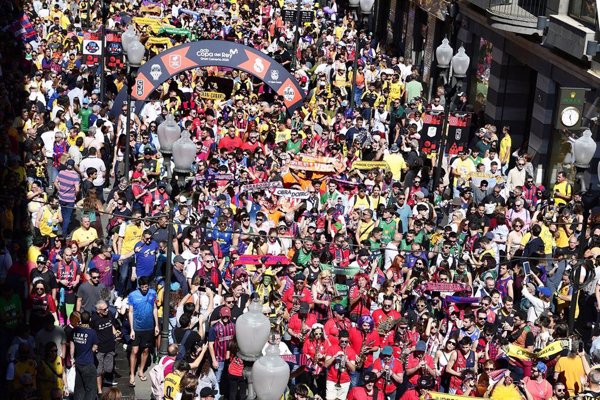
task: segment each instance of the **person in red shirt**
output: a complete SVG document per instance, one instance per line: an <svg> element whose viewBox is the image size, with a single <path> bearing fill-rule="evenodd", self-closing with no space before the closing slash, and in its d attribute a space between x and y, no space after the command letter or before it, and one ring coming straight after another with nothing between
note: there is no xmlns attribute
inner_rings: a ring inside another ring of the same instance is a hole
<svg viewBox="0 0 600 400"><path fill-rule="evenodd" d="M324 335L324 329L322 325L317 323L312 326L312 330L308 338L304 343L302 347L302 354L306 360L306 362L311 378L314 387L316 387L318 392L323 392L325 388L325 377L324 364L326 351L331 345Z"/></svg>
<svg viewBox="0 0 600 400"><path fill-rule="evenodd" d="M384 396L382 392L377 388L375 384L377 377L373 372L368 372L364 374L363 379L364 382L363 386L354 387L349 391L347 400L384 400Z"/></svg>
<svg viewBox="0 0 600 400"><path fill-rule="evenodd" d="M313 302L312 295L311 291L306 287L306 277L302 274L298 274L293 278L294 282L294 285L285 291L282 299L288 311L292 314L297 313L299 309L300 303L304 302L312 306Z"/></svg>
<svg viewBox="0 0 600 400"><path fill-rule="evenodd" d="M360 273L354 276L354 283L349 292L350 306L350 320L355 321L361 316L370 315L371 298L368 293L369 287L369 278L367 274L363 273Z"/></svg>
<svg viewBox="0 0 600 400"><path fill-rule="evenodd" d="M234 152L237 148L241 148L243 143L240 137L236 135L236 131L233 126L229 126L228 130L227 135L222 138L219 142L218 147L219 150L224 149L230 152Z"/></svg>
<svg viewBox="0 0 600 400"><path fill-rule="evenodd" d="M312 328L317 322L316 315L309 313L310 309L309 303L301 302L299 308L299 312L293 315L290 319L288 325L288 332L291 337L290 351L291 350L293 354L299 354L304 341L307 337Z"/></svg>
<svg viewBox="0 0 600 400"><path fill-rule="evenodd" d="M370 369L373 364L373 353L379 350L380 346L379 334L374 329L374 323L373 319L369 314L358 319L357 327L352 328L350 332L350 342L351 346L356 353L360 355L362 350L363 356L362 366L358 365L358 369L356 373L352 374L352 387L360 385L360 372ZM360 364L358 358L356 364Z"/></svg>
<svg viewBox="0 0 600 400"><path fill-rule="evenodd" d="M400 317L400 313L392 308L394 300L393 296L389 295L383 296L382 308L378 309L373 312L373 317L375 324L375 330L380 331L379 328L380 324L384 321L390 322L398 320ZM380 335L382 340L388 335ZM392 337L393 340L393 334Z"/></svg>
<svg viewBox="0 0 600 400"><path fill-rule="evenodd" d="M26 322L30 325L32 334L36 333L43 327L46 316L50 314L58 321L57 308L54 298L49 293L48 295L46 286L42 280L38 280L33 285L32 291L27 301L26 318Z"/></svg>
<svg viewBox="0 0 600 400"><path fill-rule="evenodd" d="M336 304L333 308L333 318L328 320L325 324L324 327L325 334L331 345L339 345L338 340L339 332L343 330L349 331L351 328L351 322L345 315L346 310L342 305Z"/></svg>
<svg viewBox="0 0 600 400"><path fill-rule="evenodd" d="M258 132L250 132L248 136L248 141L243 143L242 147L242 150L247 150L251 153L255 152L257 148L260 148L264 153L264 146L259 140L260 136Z"/></svg>
<svg viewBox="0 0 600 400"><path fill-rule="evenodd" d="M397 386L403 383L403 367L401 362L397 359L393 357L393 348L390 346L385 346L382 350L378 359L374 361L372 372L376 374L377 378L376 384L378 389L384 393L387 400L394 400L396 397Z"/></svg>
<svg viewBox="0 0 600 400"><path fill-rule="evenodd" d="M425 353L427 345L424 341L419 341L416 346L414 351L409 355L406 364L406 377L409 383L416 386L422 375L428 375L435 376L434 360L430 355Z"/></svg>
<svg viewBox="0 0 600 400"><path fill-rule="evenodd" d="M356 367L355 361L357 356L356 352L349 345L350 341L348 331L343 330L339 332L339 345L332 345L326 351L326 356L324 366L327 370L326 385L326 400L346 399L350 386L350 373L355 371Z"/></svg>

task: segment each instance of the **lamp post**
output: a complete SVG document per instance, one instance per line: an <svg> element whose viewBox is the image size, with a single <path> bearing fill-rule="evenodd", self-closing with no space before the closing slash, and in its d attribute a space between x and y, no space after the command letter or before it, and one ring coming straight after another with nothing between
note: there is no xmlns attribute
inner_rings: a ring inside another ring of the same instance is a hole
<svg viewBox="0 0 600 400"><path fill-rule="evenodd" d="M453 86L453 88L462 86L462 78L466 77L466 73L469 67L470 59L466 54L463 46L460 47L456 54L452 57L453 49L449 44L447 39L445 38L440 46L436 50L436 57L439 67L443 69L449 69L456 81ZM446 99L444 107L444 115L439 147L438 146L436 168L434 176L433 187L434 191L438 187L443 163L445 142L447 134L447 128L450 109L450 104L452 96L448 95L453 91L449 91L446 95ZM452 76L448 78L451 80Z"/></svg>
<svg viewBox="0 0 600 400"><path fill-rule="evenodd" d="M578 254L580 261L574 270L573 293L569 309L568 322L569 333L573 332L576 311L579 300L581 285L581 270L585 261L583 258L587 243L586 236L590 209L597 205L597 196L586 196L590 193L583 193L582 197L583 213L582 234L579 246L579 250ZM581 181L582 191L585 192L588 188L584 174L589 167L596 150L597 144L593 139L591 130L587 127L578 139L569 138L572 148L572 153L574 160L574 164L577 170L576 180L578 176Z"/></svg>
<svg viewBox="0 0 600 400"><path fill-rule="evenodd" d="M369 32L370 32L372 27L371 18L373 12L373 8L375 3L375 0L360 0L359 3L360 7L360 11L364 19L365 16L368 20L368 24L367 27Z"/></svg>
<svg viewBox="0 0 600 400"><path fill-rule="evenodd" d="M190 133L185 129L182 133L174 119L173 115L169 114L166 119L159 127L158 133L161 150L164 155L165 148L169 155L173 154L176 167L175 171L181 174L189 174L196 155L195 146L190 138ZM161 330L161 337L159 353L163 356L168 354L170 326L169 318L170 312L170 300L172 269L173 230L170 225L168 229L166 266L163 296L163 318ZM169 224L173 223L174 213L172 207L168 216ZM166 165L168 177L170 175L170 163ZM170 157L165 157L165 160L170 159Z"/></svg>
<svg viewBox="0 0 600 400"><path fill-rule="evenodd" d="M142 62L145 52L145 48L139 40L134 28L131 24L121 37L123 50L126 56L127 68L127 100L126 131L124 163L124 172L128 183L129 181L130 142L131 128L131 106L132 100L131 96L135 82L135 74Z"/></svg>
<svg viewBox="0 0 600 400"><path fill-rule="evenodd" d="M163 122L157 127L157 133L160 145L160 150L164 158L164 165L167 175L170 181L171 175L171 156L173 152L173 145L181 136L181 130L174 117L172 114L168 114Z"/></svg>
<svg viewBox="0 0 600 400"><path fill-rule="evenodd" d="M289 366L280 358L278 348L271 344L267 349L266 354L262 357L262 350L268 339L270 328L270 321L262 312L262 306L255 298L249 306L249 311L238 318L236 322L236 339L239 347L238 356L245 362L244 377L248 380L247 399L272 400L280 399L284 392L290 375Z"/></svg>

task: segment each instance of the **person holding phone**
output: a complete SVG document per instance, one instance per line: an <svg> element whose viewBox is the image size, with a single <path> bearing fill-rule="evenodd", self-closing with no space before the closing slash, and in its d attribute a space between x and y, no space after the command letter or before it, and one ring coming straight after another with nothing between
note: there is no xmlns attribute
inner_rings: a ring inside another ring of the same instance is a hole
<svg viewBox="0 0 600 400"><path fill-rule="evenodd" d="M522 290L522 295L532 304L527 311L527 322L532 324L546 311L550 309L552 296L552 291L548 288L544 286L537 276L530 271L526 276L526 282L529 283L531 279L535 280L538 286L536 290L537 296L532 293L529 285L523 285Z"/></svg>

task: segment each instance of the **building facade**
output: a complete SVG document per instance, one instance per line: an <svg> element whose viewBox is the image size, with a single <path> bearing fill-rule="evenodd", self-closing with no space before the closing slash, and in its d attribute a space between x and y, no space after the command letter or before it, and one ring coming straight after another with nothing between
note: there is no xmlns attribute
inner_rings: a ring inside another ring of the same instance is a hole
<svg viewBox="0 0 600 400"><path fill-rule="evenodd" d="M540 165L535 178L545 182L552 182L562 163L569 148L564 142L564 126L560 123L565 101L573 101L580 110L580 121L568 129L577 133L583 125L589 125L597 142L600 133L595 120L599 112L593 104L600 96L600 56L593 54L598 50L595 42L600 41L597 25L598 18L595 0L461 0L456 3L439 2L434 4L427 0L400 1L392 0L386 30L388 43L397 43L395 50L409 58L422 67L423 80L435 88L438 73L434 59L435 49L444 37L448 37L455 50L462 44L471 59L467 84L469 97L481 119L499 127L510 126L513 138L513 148L521 147L533 156L534 164ZM596 157L591 174L596 176ZM588 90L575 92L569 88L584 88Z"/></svg>

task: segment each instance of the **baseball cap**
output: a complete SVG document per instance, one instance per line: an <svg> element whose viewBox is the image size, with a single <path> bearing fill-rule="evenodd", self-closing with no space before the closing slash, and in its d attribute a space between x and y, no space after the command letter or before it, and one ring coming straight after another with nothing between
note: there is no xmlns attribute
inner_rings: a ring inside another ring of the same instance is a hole
<svg viewBox="0 0 600 400"><path fill-rule="evenodd" d="M307 314L309 312L310 308L308 303L307 302L303 302L301 303L300 304L299 313L303 314Z"/></svg>
<svg viewBox="0 0 600 400"><path fill-rule="evenodd" d="M230 317L231 315L231 310L226 306L222 306L219 313L220 317L226 317L224 316Z"/></svg>
<svg viewBox="0 0 600 400"><path fill-rule="evenodd" d="M344 314L346 311L343 305L339 304L337 304L333 306L333 311L336 313L340 314Z"/></svg>
<svg viewBox="0 0 600 400"><path fill-rule="evenodd" d="M144 155L152 155L154 153L152 149L153 148L147 147L144 150Z"/></svg>
<svg viewBox="0 0 600 400"><path fill-rule="evenodd" d="M66 165L69 166L74 166L75 164L75 160L71 159L69 159L68 161L67 159Z"/></svg>
<svg viewBox="0 0 600 400"><path fill-rule="evenodd" d="M418 341L416 345L415 350L415 351L419 352L417 351L425 352L427 347L426 343L423 341Z"/></svg>
<svg viewBox="0 0 600 400"><path fill-rule="evenodd" d="M365 372L363 376L363 380L365 384L368 383L372 383L376 381L377 379L377 375L373 372L372 372L368 371L370 372Z"/></svg>
<svg viewBox="0 0 600 400"><path fill-rule="evenodd" d="M547 368L546 364L540 361L536 364L535 368L536 367L539 371L540 373L545 374L547 372Z"/></svg>
<svg viewBox="0 0 600 400"><path fill-rule="evenodd" d="M552 293L550 289L542 286L538 288L538 293L546 297L551 297Z"/></svg>
<svg viewBox="0 0 600 400"><path fill-rule="evenodd" d="M393 354L393 350L391 346L386 346L382 349L381 354L383 356L391 356Z"/></svg>
<svg viewBox="0 0 600 400"><path fill-rule="evenodd" d="M47 258L43 255L39 255L37 258L37 263L45 263L47 262Z"/></svg>
<svg viewBox="0 0 600 400"><path fill-rule="evenodd" d="M87 105L89 104L89 100L86 98L84 98L82 102L83 105Z"/></svg>
<svg viewBox="0 0 600 400"><path fill-rule="evenodd" d="M399 152L399 148L397 144L395 143L393 144L392 144L390 148L390 152L394 153Z"/></svg>
<svg viewBox="0 0 600 400"><path fill-rule="evenodd" d="M295 276L293 280L295 282L301 281L305 281L306 279L306 277L301 273L300 273L296 275Z"/></svg>
<svg viewBox="0 0 600 400"><path fill-rule="evenodd" d="M176 263L185 263L185 258L180 255L178 255L174 257L173 262Z"/></svg>
<svg viewBox="0 0 600 400"><path fill-rule="evenodd" d="M208 397L212 397L216 396L217 392L218 391L214 390L210 387L204 387L200 392L200 396L201 398Z"/></svg>

